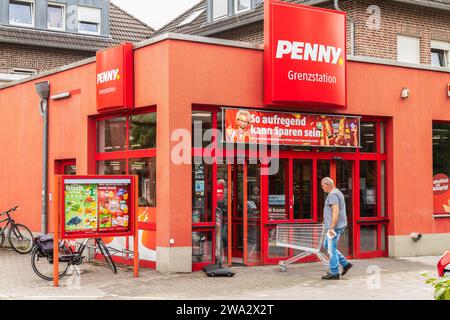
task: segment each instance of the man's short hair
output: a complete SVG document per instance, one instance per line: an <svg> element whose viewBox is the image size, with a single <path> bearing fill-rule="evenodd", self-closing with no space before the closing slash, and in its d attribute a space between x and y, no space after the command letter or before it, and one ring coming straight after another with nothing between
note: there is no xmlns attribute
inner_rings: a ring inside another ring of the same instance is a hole
<svg viewBox="0 0 450 320"><path fill-rule="evenodd" d="M326 177L321 180L321 184L325 184L330 186L334 186L334 182L330 177Z"/></svg>

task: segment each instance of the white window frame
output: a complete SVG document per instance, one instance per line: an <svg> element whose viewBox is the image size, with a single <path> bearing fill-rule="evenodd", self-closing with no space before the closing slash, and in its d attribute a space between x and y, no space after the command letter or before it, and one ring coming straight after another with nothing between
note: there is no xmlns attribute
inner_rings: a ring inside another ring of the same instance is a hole
<svg viewBox="0 0 450 320"><path fill-rule="evenodd" d="M65 31L66 29L66 8L65 4L53 2L48 2L47 9L47 28L50 30ZM62 9L62 28L58 28L52 27L49 26L48 7L61 7Z"/></svg>
<svg viewBox="0 0 450 320"><path fill-rule="evenodd" d="M445 64L444 68L450 68L450 42L434 40L432 40L431 43L431 49L440 50L444 51L444 58Z"/></svg>
<svg viewBox="0 0 450 320"><path fill-rule="evenodd" d="M400 62L405 63L420 64L421 55L420 54L420 38L416 36L407 35L403 34L398 34L397 37L397 61ZM401 37L405 38L409 38L414 39L417 41L417 60L413 62L414 61L408 61L400 60L399 54L400 52L399 44L400 40Z"/></svg>
<svg viewBox="0 0 450 320"><path fill-rule="evenodd" d="M216 0L218 1L222 1L226 3L226 7L227 9L225 14L220 16L214 16L214 5L215 0L213 0L211 1L212 7L212 21L217 21L228 17L229 5L229 4L228 0Z"/></svg>
<svg viewBox="0 0 450 320"><path fill-rule="evenodd" d="M33 0L9 0L8 3L8 8L9 12L8 15L9 24L15 26L30 27L34 27L35 25L35 1ZM12 22L11 19L11 15L10 8L11 2L23 3L30 4L31 10L31 17L32 23L30 24L20 23Z"/></svg>
<svg viewBox="0 0 450 320"><path fill-rule="evenodd" d="M233 0L234 8L234 14L239 14L245 12L250 11L252 7L252 2L253 1L249 0L250 1L249 6L247 9L239 10L238 9L238 4L240 0Z"/></svg>
<svg viewBox="0 0 450 320"><path fill-rule="evenodd" d="M77 13L77 27L78 33L92 35L99 35L101 34L102 22L102 9L100 8L92 7L78 6L78 10L81 8L85 8L89 9L96 10L100 11L100 18L98 22L87 21L83 20L80 20L79 14L79 10ZM93 24L96 23L98 26L98 30L97 32L93 32L82 30L80 30L80 23L89 23Z"/></svg>

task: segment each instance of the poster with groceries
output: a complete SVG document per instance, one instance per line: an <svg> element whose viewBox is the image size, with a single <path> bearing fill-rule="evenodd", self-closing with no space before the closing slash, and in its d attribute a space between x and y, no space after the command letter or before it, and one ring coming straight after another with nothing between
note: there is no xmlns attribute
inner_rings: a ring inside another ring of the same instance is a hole
<svg viewBox="0 0 450 320"><path fill-rule="evenodd" d="M74 177L69 179L71 180L64 183L63 213L62 230L62 236L71 238L87 236L106 236L112 234L117 235L130 233L132 225L132 197L130 193L132 189L131 180L122 179L121 181L108 181L105 178L100 181L88 181L74 181Z"/></svg>
<svg viewBox="0 0 450 320"><path fill-rule="evenodd" d="M99 223L99 231L106 230L111 230L128 229L130 219L129 210L129 194L128 185L122 184L117 184L111 185L105 184L107 185L99 185L98 190Z"/></svg>
<svg viewBox="0 0 450 320"><path fill-rule="evenodd" d="M98 226L97 201L97 189L96 185L91 185L69 184L65 186L65 230L68 232L75 232L92 230L96 230Z"/></svg>

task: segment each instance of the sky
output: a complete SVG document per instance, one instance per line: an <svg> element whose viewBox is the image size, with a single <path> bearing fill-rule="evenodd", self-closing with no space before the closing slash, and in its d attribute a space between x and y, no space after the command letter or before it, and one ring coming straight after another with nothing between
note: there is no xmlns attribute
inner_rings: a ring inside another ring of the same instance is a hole
<svg viewBox="0 0 450 320"><path fill-rule="evenodd" d="M201 0L111 0L112 2L142 21L146 23L155 29L158 29L175 18L188 9L197 4Z"/></svg>

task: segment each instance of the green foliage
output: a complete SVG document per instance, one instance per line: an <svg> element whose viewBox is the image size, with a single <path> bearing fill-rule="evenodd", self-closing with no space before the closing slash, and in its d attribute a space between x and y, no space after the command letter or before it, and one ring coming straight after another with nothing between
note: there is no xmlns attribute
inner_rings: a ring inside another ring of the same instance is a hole
<svg viewBox="0 0 450 320"><path fill-rule="evenodd" d="M449 278L445 276L438 279L429 277L428 274L424 273L421 275L423 276L427 279L426 283L431 285L435 288L434 299L437 300L450 300L450 280Z"/></svg>

